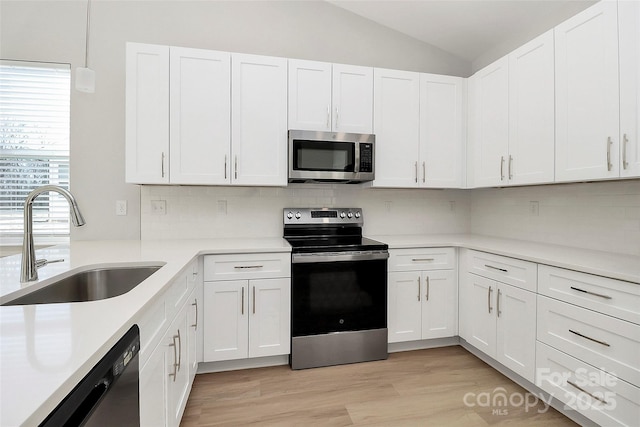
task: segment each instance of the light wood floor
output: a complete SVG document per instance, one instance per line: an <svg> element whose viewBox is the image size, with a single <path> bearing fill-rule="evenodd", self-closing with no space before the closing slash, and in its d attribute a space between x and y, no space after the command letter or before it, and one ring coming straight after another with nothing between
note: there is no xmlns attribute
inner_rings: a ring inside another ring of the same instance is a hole
<svg viewBox="0 0 640 427"><path fill-rule="evenodd" d="M460 347L450 347L390 354L389 360L295 371L286 366L197 375L181 425L185 427L224 425L244 426L252 424L278 426L297 425L343 426L356 425L406 426L507 426L572 426L576 424L552 408L542 414L537 412L545 408L542 403L528 410L515 399L516 406L467 406L464 402L465 393L474 393L466 398L468 403L479 403L477 396L492 397L501 391L495 388L503 387L507 396L517 393L524 396L526 391ZM502 414L493 413L493 409L502 409Z"/></svg>

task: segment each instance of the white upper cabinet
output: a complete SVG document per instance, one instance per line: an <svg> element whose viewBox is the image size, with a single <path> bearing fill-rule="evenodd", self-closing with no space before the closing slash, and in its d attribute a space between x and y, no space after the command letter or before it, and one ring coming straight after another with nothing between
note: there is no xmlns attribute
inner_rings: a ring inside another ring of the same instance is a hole
<svg viewBox="0 0 640 427"><path fill-rule="evenodd" d="M553 31L551 30L522 46L509 55L509 150L507 164L507 172L509 183L518 184L549 183L554 181L555 132L554 93L554 44Z"/></svg>
<svg viewBox="0 0 640 427"><path fill-rule="evenodd" d="M621 139L620 172L620 177L640 177L640 1L619 1L618 6L619 28L620 82L620 135Z"/></svg>
<svg viewBox="0 0 640 427"><path fill-rule="evenodd" d="M336 132L357 133L369 134L373 132L373 69L369 67L356 66L339 64L333 64L332 95L332 130Z"/></svg>
<svg viewBox="0 0 640 427"><path fill-rule="evenodd" d="M374 132L376 136L375 169L376 178L373 185L377 187L417 187L419 179L418 163L419 159L420 93L419 89L420 79L418 73L403 71L380 69L374 69Z"/></svg>
<svg viewBox="0 0 640 427"><path fill-rule="evenodd" d="M231 179L232 184L258 186L287 186L287 60L282 58L237 54L232 54L232 88L231 115L232 137L231 164L232 168Z"/></svg>
<svg viewBox="0 0 640 427"><path fill-rule="evenodd" d="M169 183L169 46L128 43L126 49L126 129L125 133L126 145L126 181L135 183L162 184Z"/></svg>
<svg viewBox="0 0 640 427"><path fill-rule="evenodd" d="M463 151L465 139L464 131L466 118L464 109L466 93L466 79L458 77L421 73L420 78L420 137L419 152L420 186L425 187L448 188L463 188Z"/></svg>
<svg viewBox="0 0 640 427"><path fill-rule="evenodd" d="M556 181L568 181L619 177L619 124L618 49L617 2L602 1L555 27L556 103Z"/></svg>
<svg viewBox="0 0 640 427"><path fill-rule="evenodd" d="M177 184L229 184L228 164L230 156L230 53L175 47L170 47L170 182Z"/></svg>
<svg viewBox="0 0 640 427"><path fill-rule="evenodd" d="M470 99L472 118L470 139L472 148L470 155L470 161L472 168L471 185L477 187L507 185L507 168L509 140L509 88L508 57L504 57L479 71L469 79L470 91L474 96Z"/></svg>
<svg viewBox="0 0 640 427"><path fill-rule="evenodd" d="M332 65L329 63L299 60L289 60L289 73L288 77L289 95L288 116L290 129L312 130L319 131L331 131L332 104L331 100L332 74Z"/></svg>

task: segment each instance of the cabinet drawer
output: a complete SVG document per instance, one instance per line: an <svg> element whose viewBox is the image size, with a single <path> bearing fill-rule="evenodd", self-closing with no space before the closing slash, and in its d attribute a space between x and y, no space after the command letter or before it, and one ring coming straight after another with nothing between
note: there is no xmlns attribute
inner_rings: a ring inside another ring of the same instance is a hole
<svg viewBox="0 0 640 427"><path fill-rule="evenodd" d="M623 379L639 387L640 385L640 326L586 309L538 295L537 339L580 360L598 367Z"/></svg>
<svg viewBox="0 0 640 427"><path fill-rule="evenodd" d="M455 248L417 248L415 249L393 249L389 250L389 271L418 271L429 270L452 269L456 267Z"/></svg>
<svg viewBox="0 0 640 427"><path fill-rule="evenodd" d="M640 325L640 284L636 284L569 270L543 265L538 265L538 289L539 293L635 323Z"/></svg>
<svg viewBox="0 0 640 427"><path fill-rule="evenodd" d="M477 251L469 251L469 271L481 276L489 278L531 291L536 292L537 288L537 265L531 262Z"/></svg>
<svg viewBox="0 0 640 427"><path fill-rule="evenodd" d="M237 280L259 278L267 278L290 277L291 265L291 257L290 253L262 253L258 254L211 255L204 257L204 281L232 280Z"/></svg>
<svg viewBox="0 0 640 427"><path fill-rule="evenodd" d="M600 425L607 426L619 425L624 426L637 426L640 414L640 389L612 375L606 373L575 358L537 341L536 352L536 385L573 409L577 410L584 415ZM604 399L603 403L597 399Z"/></svg>

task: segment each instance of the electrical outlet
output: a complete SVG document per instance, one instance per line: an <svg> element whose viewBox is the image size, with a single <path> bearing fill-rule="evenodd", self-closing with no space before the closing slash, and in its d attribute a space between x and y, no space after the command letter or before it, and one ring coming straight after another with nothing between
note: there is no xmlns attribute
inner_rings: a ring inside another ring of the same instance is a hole
<svg viewBox="0 0 640 427"><path fill-rule="evenodd" d="M386 212L391 212L393 203L391 202L393 201L386 201L384 202L385 204Z"/></svg>
<svg viewBox="0 0 640 427"><path fill-rule="evenodd" d="M218 208L218 212L225 215L227 214L227 201L225 200L218 200L217 202Z"/></svg>
<svg viewBox="0 0 640 427"><path fill-rule="evenodd" d="M531 216L538 216L539 214L539 202L537 201L530 201L529 210Z"/></svg>
<svg viewBox="0 0 640 427"><path fill-rule="evenodd" d="M451 212L455 212L456 208L456 202L454 201L449 201L450 210Z"/></svg>
<svg viewBox="0 0 640 427"><path fill-rule="evenodd" d="M166 201L164 200L152 200L151 203L151 214L154 215L166 215Z"/></svg>
<svg viewBox="0 0 640 427"><path fill-rule="evenodd" d="M119 216L123 216L127 215L127 201L125 200L117 200L116 203L116 215Z"/></svg>

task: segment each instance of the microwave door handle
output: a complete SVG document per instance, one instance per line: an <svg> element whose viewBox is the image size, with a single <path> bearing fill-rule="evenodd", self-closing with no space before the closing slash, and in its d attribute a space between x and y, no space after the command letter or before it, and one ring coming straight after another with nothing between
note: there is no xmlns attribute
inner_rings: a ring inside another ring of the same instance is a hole
<svg viewBox="0 0 640 427"><path fill-rule="evenodd" d="M354 142L355 147L354 152L355 150L354 169L354 173L359 173L360 171L360 145L358 142Z"/></svg>

